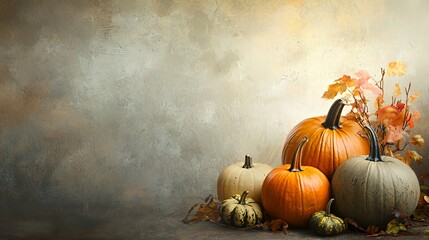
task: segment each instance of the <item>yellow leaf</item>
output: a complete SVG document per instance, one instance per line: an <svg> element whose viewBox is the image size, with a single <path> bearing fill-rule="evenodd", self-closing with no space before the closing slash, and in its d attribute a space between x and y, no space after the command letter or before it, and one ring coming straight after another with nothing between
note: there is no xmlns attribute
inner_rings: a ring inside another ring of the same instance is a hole
<svg viewBox="0 0 429 240"><path fill-rule="evenodd" d="M401 231L406 231L407 229L405 225L401 223L399 223L395 218L388 223L386 230L386 233L395 235L395 236Z"/></svg>
<svg viewBox="0 0 429 240"><path fill-rule="evenodd" d="M338 83L331 84L328 86L328 90L324 92L322 98L329 99L333 99L338 94L342 94L347 89L347 85L343 82L336 82Z"/></svg>
<svg viewBox="0 0 429 240"><path fill-rule="evenodd" d="M424 140L421 135L415 135L410 139L410 143L412 143L414 145L421 147L424 145Z"/></svg>
<svg viewBox="0 0 429 240"><path fill-rule="evenodd" d="M425 195L424 198L424 199L428 204L429 202L429 196Z"/></svg>
<svg viewBox="0 0 429 240"><path fill-rule="evenodd" d="M402 76L404 75L406 71L406 67L407 67L405 63L400 61L395 61L397 62L390 62L388 65L387 74L390 76Z"/></svg>
<svg viewBox="0 0 429 240"><path fill-rule="evenodd" d="M420 98L421 93L419 92L415 92L417 93L412 93L414 94L410 95L409 100L411 103L415 101L419 96Z"/></svg>
<svg viewBox="0 0 429 240"><path fill-rule="evenodd" d="M395 85L394 98L396 98L401 94L401 90L399 84L397 83L395 83Z"/></svg>
<svg viewBox="0 0 429 240"><path fill-rule="evenodd" d="M422 161L423 157L420 154L413 150L410 150L406 152L407 156L408 157L412 160L417 161Z"/></svg>

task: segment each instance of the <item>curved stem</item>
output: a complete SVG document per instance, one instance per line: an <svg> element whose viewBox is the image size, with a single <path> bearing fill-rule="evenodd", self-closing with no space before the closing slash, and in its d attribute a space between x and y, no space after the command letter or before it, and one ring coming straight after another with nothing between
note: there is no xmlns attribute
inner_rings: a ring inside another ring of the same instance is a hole
<svg viewBox="0 0 429 240"><path fill-rule="evenodd" d="M368 132L370 143L370 151L369 156L365 160L377 162L379 161L383 161L381 157L379 143L378 137L377 136L373 129L369 126L366 126L364 127Z"/></svg>
<svg viewBox="0 0 429 240"><path fill-rule="evenodd" d="M324 215L329 216L331 213L331 207L332 203L334 200L334 198L331 198L327 204L326 210L326 214Z"/></svg>
<svg viewBox="0 0 429 240"><path fill-rule="evenodd" d="M308 137L306 136L304 136L301 141L298 145L293 156L293 157L290 168L288 170L291 172L299 172L304 170L301 167L301 161L302 149L306 142L307 144L308 140Z"/></svg>
<svg viewBox="0 0 429 240"><path fill-rule="evenodd" d="M242 168L246 168L247 169L252 168L254 167L252 162L252 158L248 155L245 155L245 162L243 166L242 167Z"/></svg>
<svg viewBox="0 0 429 240"><path fill-rule="evenodd" d="M346 104L346 100L345 98L341 98L341 99L336 100L332 105L329 110L325 120L322 124L325 128L328 128L332 130L339 128L341 128L340 123L341 114L343 109Z"/></svg>
<svg viewBox="0 0 429 240"><path fill-rule="evenodd" d="M241 196L239 203L240 204L245 205L245 200L247 196L249 193L249 191L244 191Z"/></svg>

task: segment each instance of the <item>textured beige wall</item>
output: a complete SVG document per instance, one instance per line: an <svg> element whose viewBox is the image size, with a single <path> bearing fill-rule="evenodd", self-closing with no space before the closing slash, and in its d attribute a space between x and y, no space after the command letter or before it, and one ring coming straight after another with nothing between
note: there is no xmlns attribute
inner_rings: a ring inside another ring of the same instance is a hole
<svg viewBox="0 0 429 240"><path fill-rule="evenodd" d="M257 161L278 167L284 139L291 128L301 120L307 117L325 114L331 102L320 98L329 83L340 76L365 69L379 77L379 69L392 60L403 60L409 65L407 76L399 80L405 84L412 80L414 89L419 89L422 95L416 106L423 114L417 130L428 140L429 85L428 78L429 35L427 31L429 1L200 1L0 1L0 201L2 205L18 204L22 206L75 206L84 210L99 207L141 207L144 211L168 214L178 211L183 214L190 205L215 191L216 178L223 168L249 154ZM421 153L427 163L429 156L426 146Z"/></svg>

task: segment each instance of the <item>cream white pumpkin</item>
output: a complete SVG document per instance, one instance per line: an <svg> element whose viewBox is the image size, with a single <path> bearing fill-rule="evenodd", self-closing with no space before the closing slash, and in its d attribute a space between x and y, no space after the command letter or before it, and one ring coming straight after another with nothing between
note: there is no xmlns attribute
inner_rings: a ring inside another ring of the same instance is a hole
<svg viewBox="0 0 429 240"><path fill-rule="evenodd" d="M413 170L407 165L398 159L388 156L381 156L378 144L378 137L370 127L366 126L369 136L371 146L369 156L357 156L350 158L340 165L334 175L331 183L333 196L336 200L336 209L339 216L351 218L358 222L361 226L366 227L370 225L374 225L378 227L385 227L392 217L392 212L397 211L403 214L410 215L415 211L418 203L420 191L420 187L418 179Z"/></svg>
<svg viewBox="0 0 429 240"><path fill-rule="evenodd" d="M236 194L240 194L245 191L249 191L249 196L247 197L254 199L258 204L262 204L261 197L261 190L263 182L268 174L273 168L269 165L260 163L252 163L252 158L246 154L244 163L240 162L235 163L225 168L219 176L217 182L217 189L218 199L221 201L227 199Z"/></svg>

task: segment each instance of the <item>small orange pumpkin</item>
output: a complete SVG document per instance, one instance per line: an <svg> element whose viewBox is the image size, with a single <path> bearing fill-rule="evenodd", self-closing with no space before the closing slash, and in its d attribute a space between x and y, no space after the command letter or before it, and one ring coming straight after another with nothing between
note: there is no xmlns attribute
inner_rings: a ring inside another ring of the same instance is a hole
<svg viewBox="0 0 429 240"><path fill-rule="evenodd" d="M301 154L304 144L308 142L308 139L305 135L301 140L296 148L292 159L292 163L281 166L274 169L267 175L262 186L261 194L263 206L270 217L277 219L281 219L287 222L290 227L307 227L310 219L313 213L324 209L328 202L330 195L330 183L324 174L316 168L309 166L301 166Z"/></svg>
<svg viewBox="0 0 429 240"><path fill-rule="evenodd" d="M350 157L358 155L364 155L369 153L369 141L357 133L363 129L355 120L349 120L341 116L341 112L345 105L345 99L338 99L332 105L326 117L322 116L305 119L296 125L289 134L284 145L282 156L283 164L290 163L295 150L300 142L301 138L306 135L310 140L306 147L306 151L302 154L302 164L304 165L316 167L326 175L330 181L335 171L339 165Z"/></svg>

